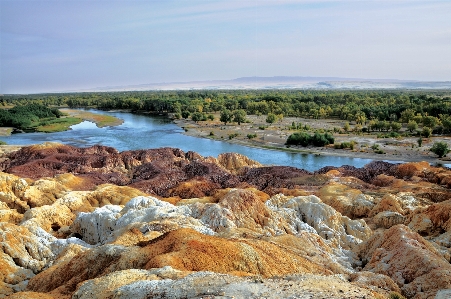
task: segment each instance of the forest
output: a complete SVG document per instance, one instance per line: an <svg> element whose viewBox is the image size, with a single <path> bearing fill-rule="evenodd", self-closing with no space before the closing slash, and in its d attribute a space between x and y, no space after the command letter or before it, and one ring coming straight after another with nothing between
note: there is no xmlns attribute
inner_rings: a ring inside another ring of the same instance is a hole
<svg viewBox="0 0 451 299"><path fill-rule="evenodd" d="M195 121L211 119L211 113L221 112L221 121L228 122L243 122L246 114L261 115L268 115L268 122L273 122L280 118L287 117L299 117L317 119L324 119L333 118L353 122L368 131L398 131L403 124L412 132L420 126L428 128L433 134L451 133L451 92L447 90L418 91L414 90L371 90L363 91L341 90L198 90L195 91L146 91L78 93L64 94L10 95L1 95L0 104L5 107L22 106L29 104L36 104L52 107L88 108L109 109L124 109L136 112L147 112L161 114L171 113L175 118L191 118Z"/></svg>
<svg viewBox="0 0 451 299"><path fill-rule="evenodd" d="M36 103L32 101L31 103L27 102L18 102L24 105L16 105L10 109L0 109L0 127L13 127L25 131L35 131L50 132L59 131L63 129L67 129L68 127L81 121L80 119L68 117L62 118L64 114L55 107L51 108L44 105Z"/></svg>

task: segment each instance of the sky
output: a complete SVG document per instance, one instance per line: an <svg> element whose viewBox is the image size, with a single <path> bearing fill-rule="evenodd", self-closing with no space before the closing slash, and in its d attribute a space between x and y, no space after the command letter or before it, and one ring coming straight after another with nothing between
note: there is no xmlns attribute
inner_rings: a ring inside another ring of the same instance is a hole
<svg viewBox="0 0 451 299"><path fill-rule="evenodd" d="M0 94L35 93L85 90L91 88L169 82L182 82L212 80L227 80L242 77L302 76L435 81L451 81L451 1L381 0L337 1L231 0L227 1L167 0L124 1L68 0L41 1L0 0Z"/></svg>

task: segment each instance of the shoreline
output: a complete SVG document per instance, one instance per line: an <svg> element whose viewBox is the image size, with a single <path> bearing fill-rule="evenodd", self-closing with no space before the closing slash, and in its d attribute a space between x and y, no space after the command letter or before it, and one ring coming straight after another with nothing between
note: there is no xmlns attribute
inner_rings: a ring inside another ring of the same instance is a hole
<svg viewBox="0 0 451 299"><path fill-rule="evenodd" d="M255 141L252 139L239 139L235 138L229 139L216 137L218 128L224 127L228 127L229 131L244 131L241 126L230 124L226 126L215 123L214 125L205 125L194 122L190 120L178 119L174 119L173 123L186 131L182 134L193 137L202 138L250 147L296 153L300 154L317 155L354 158L361 159L367 159L379 161L385 161L393 163L399 163L418 162L425 161L432 165L438 165L451 164L451 157L446 157L439 159L436 155L429 151L430 146L433 142L430 141L423 145L421 152L413 154L394 154L391 148L387 149L387 154L378 154L372 151L367 151L344 149L336 149L331 145L324 147L308 147L294 146L286 147L284 139L279 142L273 142L261 140ZM375 139L368 136L364 136L365 139L372 139L375 143L385 141L385 139ZM206 132L211 129L214 134L212 137ZM447 140L451 142L448 136ZM440 140L446 139L442 137Z"/></svg>
<svg viewBox="0 0 451 299"><path fill-rule="evenodd" d="M265 116L247 115L249 122L238 125L231 123L225 125L218 121L218 113L214 121L201 121L197 123L189 119L172 119L169 115L165 116L184 131L184 135L235 144L248 147L310 155L315 155L337 157L343 157L381 161L385 161L393 163L402 163L426 161L432 165L446 166L451 165L451 157L439 158L429 150L434 141L444 141L451 145L451 137L447 136L424 138L422 147L414 146L418 137L386 138L376 138L374 134L333 134L337 143L353 140L359 145L354 150L346 149L336 149L331 145L323 147L310 147L293 146L287 147L285 144L286 138L295 131L285 128L293 122L300 122L308 125L313 129L329 129L340 125L341 120L326 119L319 121L313 119L287 118L280 122L269 124L265 123ZM97 127L110 126L116 126L122 124L123 120L117 118L111 119L99 126L99 122L106 119L93 118L89 119L88 117L105 115L71 109L62 108L65 112L86 114L82 119L96 123ZM372 144L377 144L384 150L385 154L377 154L371 148ZM259 137L250 139L245 137L247 133L254 133ZM236 137L229 139L230 133L236 134ZM264 130L259 130L260 126L265 126ZM120 110L129 113L133 112Z"/></svg>

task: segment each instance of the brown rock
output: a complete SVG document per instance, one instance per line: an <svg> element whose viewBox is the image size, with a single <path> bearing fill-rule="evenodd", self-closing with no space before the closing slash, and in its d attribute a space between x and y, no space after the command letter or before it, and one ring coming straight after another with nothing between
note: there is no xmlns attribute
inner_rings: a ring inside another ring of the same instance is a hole
<svg viewBox="0 0 451 299"><path fill-rule="evenodd" d="M408 297L423 298L427 298L436 293L438 289L445 287L451 287L451 265L436 250L433 246L419 235L413 232L407 227L403 225L396 225L382 233L375 234L366 242L362 245L360 254L364 260L368 261L363 270L386 275L393 279Z"/></svg>
<svg viewBox="0 0 451 299"><path fill-rule="evenodd" d="M115 245L104 245L77 255L72 260L55 265L45 270L31 279L28 285L28 290L38 292L51 292L55 294L69 295L74 292L78 283L116 271L128 269L149 269L167 266L184 271L210 271L244 276L251 275L259 275L266 277L291 273L301 273L332 274L328 264L339 269L339 265L331 261L327 262L316 263L297 254L302 249L297 249L293 246L303 247L302 240L292 236L296 241L290 243L291 247L278 243L259 240L230 240L204 235L190 229L179 229L165 234L151 241L140 243L138 247L126 247ZM287 244L286 238L283 243Z"/></svg>
<svg viewBox="0 0 451 299"><path fill-rule="evenodd" d="M219 155L217 159L220 165L221 165L226 169L232 173L236 174L242 169L245 167L254 168L262 167L262 165L256 161L252 160L245 156L237 153L224 153Z"/></svg>
<svg viewBox="0 0 451 299"><path fill-rule="evenodd" d="M391 194L386 194L374 207L369 214L369 217L373 217L379 213L387 211L395 212L399 214L404 215L404 212L401 205L400 200L399 198Z"/></svg>
<svg viewBox="0 0 451 299"><path fill-rule="evenodd" d="M363 194L360 190L352 188L346 185L335 182L331 182L319 189L319 196L323 202L329 205L342 214L351 218L352 219L359 217L366 217L374 206L374 203L372 198Z"/></svg>

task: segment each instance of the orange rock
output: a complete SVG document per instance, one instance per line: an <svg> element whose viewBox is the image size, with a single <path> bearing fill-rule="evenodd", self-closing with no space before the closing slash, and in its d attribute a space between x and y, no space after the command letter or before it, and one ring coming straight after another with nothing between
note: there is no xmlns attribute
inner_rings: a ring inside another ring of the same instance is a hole
<svg viewBox="0 0 451 299"><path fill-rule="evenodd" d="M380 202L376 204L369 214L369 217L373 217L379 213L387 211L396 212L404 216L404 212L401 206L400 199L397 197L391 194L386 194L380 201Z"/></svg>
<svg viewBox="0 0 451 299"><path fill-rule="evenodd" d="M74 292L78 283L116 271L128 269L143 269L160 268L165 266L184 271L210 271L242 276L255 275L260 275L264 277L277 276L293 273L331 274L335 271L341 272L342 268L328 256L327 252L322 253L323 258L318 257L312 258L303 257L298 253L309 251L304 248L305 241L294 236L286 236L282 239L258 240L250 240L240 239L230 240L201 234L191 229L177 229L150 241L138 243L139 247L135 246L129 247L114 245L105 245L84 252L75 256L72 260L60 263L45 270L30 280L27 290L38 292L51 292L55 294L69 295ZM315 244L308 247L314 248Z"/></svg>
<svg viewBox="0 0 451 299"><path fill-rule="evenodd" d="M440 234L444 232L451 232L451 200L431 205L428 207L423 209L419 209L410 215L410 220L409 227L413 230L422 234L435 235Z"/></svg>
<svg viewBox="0 0 451 299"><path fill-rule="evenodd" d="M352 188L346 185L335 182L331 182L321 188L318 193L322 201L332 207L340 213L353 219L359 217L366 217L370 212L374 205L373 199L369 196L364 195L360 190Z"/></svg>
<svg viewBox="0 0 451 299"><path fill-rule="evenodd" d="M407 227L403 225L396 225L382 233L374 234L368 241L363 243L360 254L364 260L368 261L363 270L383 274L391 277L408 297L423 298L428 298L437 292L438 289L451 287L451 265L436 250L433 246L419 235L413 232Z"/></svg>
<svg viewBox="0 0 451 299"><path fill-rule="evenodd" d="M104 185L97 186L95 190L87 194L86 199L92 207L100 207L111 204L116 205L124 205L131 199L138 196L147 196L147 194L137 189L126 186L118 186L110 184L102 184Z"/></svg>
<svg viewBox="0 0 451 299"><path fill-rule="evenodd" d="M237 153L224 153L219 155L217 159L220 165L221 165L226 169L233 173L238 173L242 168L247 167L251 167L253 168L258 167L262 167L262 165L256 161L252 160L245 156Z"/></svg>

